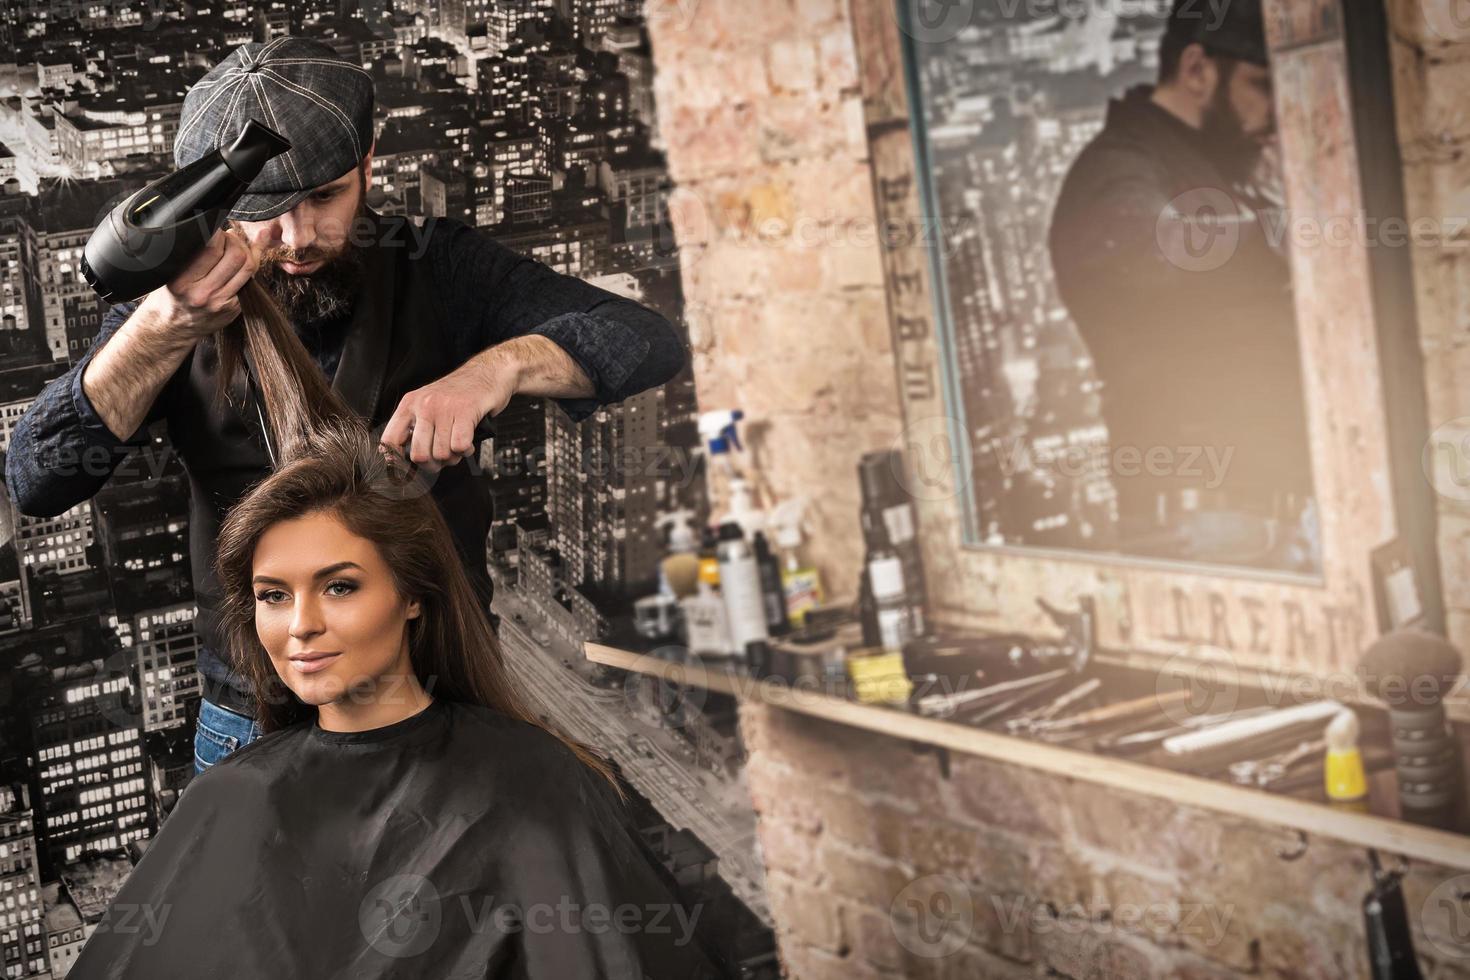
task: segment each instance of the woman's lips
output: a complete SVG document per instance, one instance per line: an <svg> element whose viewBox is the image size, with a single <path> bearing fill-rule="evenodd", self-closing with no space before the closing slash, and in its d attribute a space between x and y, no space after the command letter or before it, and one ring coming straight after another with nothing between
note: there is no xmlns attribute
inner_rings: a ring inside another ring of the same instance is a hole
<svg viewBox="0 0 1470 980"><path fill-rule="evenodd" d="M291 666L299 672L304 673L316 672L324 669L340 657L340 653L303 660L290 660Z"/></svg>

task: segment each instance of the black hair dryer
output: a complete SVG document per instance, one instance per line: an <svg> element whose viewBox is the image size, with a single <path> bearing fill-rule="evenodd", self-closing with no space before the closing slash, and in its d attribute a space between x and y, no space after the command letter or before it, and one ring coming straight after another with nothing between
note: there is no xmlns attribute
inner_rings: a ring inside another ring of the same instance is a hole
<svg viewBox="0 0 1470 980"><path fill-rule="evenodd" d="M80 265L83 276L105 302L114 303L132 301L173 280L198 255L225 222L231 209L269 160L291 148L287 139L252 119L228 148L218 148L188 165L143 187L114 208L95 230L86 245Z"/></svg>

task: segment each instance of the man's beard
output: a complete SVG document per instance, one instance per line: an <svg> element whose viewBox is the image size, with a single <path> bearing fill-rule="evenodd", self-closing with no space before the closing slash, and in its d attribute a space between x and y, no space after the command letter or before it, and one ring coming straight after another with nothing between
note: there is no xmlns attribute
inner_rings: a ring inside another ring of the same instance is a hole
<svg viewBox="0 0 1470 980"><path fill-rule="evenodd" d="M1229 100L1228 78L1225 74L1216 90L1213 100L1203 115L1200 134L1208 155L1219 171L1228 181L1239 182L1247 180L1254 170L1262 154L1262 144L1248 134Z"/></svg>
<svg viewBox="0 0 1470 980"><path fill-rule="evenodd" d="M328 320L345 314L351 310L364 278L363 254L353 243L349 234L340 254L324 262L320 268L308 275L287 274L279 265L280 260L295 261L296 257L275 251L265 257L254 278L265 287L289 321L298 325ZM308 256L306 261L315 261Z"/></svg>

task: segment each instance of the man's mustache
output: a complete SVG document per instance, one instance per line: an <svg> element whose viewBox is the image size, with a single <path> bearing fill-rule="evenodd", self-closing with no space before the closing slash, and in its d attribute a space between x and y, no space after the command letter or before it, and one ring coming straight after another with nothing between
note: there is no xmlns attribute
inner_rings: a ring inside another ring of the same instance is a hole
<svg viewBox="0 0 1470 980"><path fill-rule="evenodd" d="M268 250L262 253L261 262L265 264L278 265L284 263L299 264L304 265L325 258L323 254L315 252L297 252L278 250Z"/></svg>

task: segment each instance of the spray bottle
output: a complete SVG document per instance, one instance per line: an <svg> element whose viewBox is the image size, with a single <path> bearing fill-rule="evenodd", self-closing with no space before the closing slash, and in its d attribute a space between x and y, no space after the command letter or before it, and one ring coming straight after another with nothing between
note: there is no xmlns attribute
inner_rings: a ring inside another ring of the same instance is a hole
<svg viewBox="0 0 1470 980"><path fill-rule="evenodd" d="M724 474L727 483L730 502L728 510L718 516L716 524L731 522L739 524L743 533L751 534L765 526L764 515L755 504L754 489L736 467L732 455L732 450L743 451L738 432L738 423L745 417L741 409L706 411L699 416L699 428L703 444L708 455L710 468Z"/></svg>

